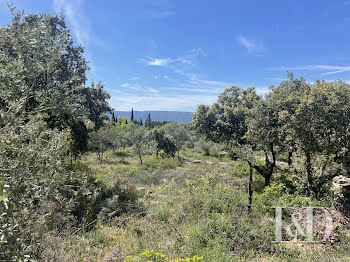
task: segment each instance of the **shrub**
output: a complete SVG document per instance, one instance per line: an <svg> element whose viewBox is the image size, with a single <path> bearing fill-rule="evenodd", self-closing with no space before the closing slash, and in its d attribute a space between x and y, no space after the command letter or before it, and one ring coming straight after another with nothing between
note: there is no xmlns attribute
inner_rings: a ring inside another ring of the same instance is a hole
<svg viewBox="0 0 350 262"><path fill-rule="evenodd" d="M191 262L203 260L203 258L204 257L195 255L196 256L185 258L174 258L172 259L162 253L156 252L153 250L147 250L134 257L128 256L126 260L123 261L126 262L138 261L143 262L159 262L163 261L174 262Z"/></svg>
<svg viewBox="0 0 350 262"><path fill-rule="evenodd" d="M166 158L162 159L158 158L152 158L151 160L145 161L145 167L150 168L155 168L160 167L163 169L172 169L183 165L181 161L177 158Z"/></svg>

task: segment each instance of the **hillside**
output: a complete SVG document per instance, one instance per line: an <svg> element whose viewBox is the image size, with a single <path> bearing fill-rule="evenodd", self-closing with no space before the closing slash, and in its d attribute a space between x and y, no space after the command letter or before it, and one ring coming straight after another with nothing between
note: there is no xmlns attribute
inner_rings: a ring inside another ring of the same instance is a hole
<svg viewBox="0 0 350 262"><path fill-rule="evenodd" d="M141 117L143 121L145 120L148 114L151 114L151 119L154 121L176 121L180 123L185 124L191 122L193 113L191 112L170 111L134 111L134 118L138 121ZM131 112L129 111L115 111L115 115L118 117L122 116L130 119Z"/></svg>

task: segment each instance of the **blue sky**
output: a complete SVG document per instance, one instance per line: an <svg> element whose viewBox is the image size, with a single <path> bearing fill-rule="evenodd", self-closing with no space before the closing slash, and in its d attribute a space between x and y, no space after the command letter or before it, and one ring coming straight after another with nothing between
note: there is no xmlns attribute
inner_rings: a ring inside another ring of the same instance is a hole
<svg viewBox="0 0 350 262"><path fill-rule="evenodd" d="M92 68L88 75L90 80L102 80L111 95L110 103L116 110L130 110L132 106L136 110L166 110L195 111L197 104L211 104L224 89L232 85L243 87L255 86L259 94L266 93L269 85L278 83L285 78L287 70L303 76L310 82L320 78L328 80L342 79L350 83L350 0L270 0L266 1L234 0L207 1L203 0L124 0L109 1L76 0L14 0L15 6L28 12L58 12L65 16L75 41L86 47L86 56ZM10 23L10 16L4 0L0 0L0 25Z"/></svg>

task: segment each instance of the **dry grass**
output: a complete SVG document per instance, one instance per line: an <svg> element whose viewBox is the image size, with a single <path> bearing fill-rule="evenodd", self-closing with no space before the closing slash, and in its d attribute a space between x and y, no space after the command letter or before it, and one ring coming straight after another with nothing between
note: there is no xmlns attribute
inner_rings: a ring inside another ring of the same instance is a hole
<svg viewBox="0 0 350 262"><path fill-rule="evenodd" d="M89 164L91 169L96 175L96 180L101 181L107 187L112 187L119 183L124 187L133 188L138 192L140 205L144 207L142 212L132 212L112 219L106 222L98 222L95 228L88 232L82 232L78 235L62 242L59 250L64 250L64 258L68 261L123 261L127 255L135 256L148 249L154 249L172 258L202 255L206 261L346 261L348 249L342 245L337 249L333 248L312 253L299 250L293 250L272 244L268 241L274 237L274 222L270 212L259 206L264 203L256 192L256 204L251 217L246 214L247 195L246 191L247 177L243 175L245 167L239 166L231 161L225 161L186 151L182 153L182 163L175 159L155 160L153 156L145 156L145 165L140 166L136 157L121 155L109 151L103 164L98 163L96 155L91 154L84 156L83 161ZM256 191L260 190L261 179L256 176L254 186ZM193 159L201 160L201 163L193 163ZM343 236L344 243L350 239ZM51 261L65 261L52 259Z"/></svg>

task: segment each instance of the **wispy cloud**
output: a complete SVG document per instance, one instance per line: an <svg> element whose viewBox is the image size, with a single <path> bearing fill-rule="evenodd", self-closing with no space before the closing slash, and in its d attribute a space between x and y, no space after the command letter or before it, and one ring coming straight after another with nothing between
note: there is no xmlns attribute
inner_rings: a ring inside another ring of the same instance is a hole
<svg viewBox="0 0 350 262"><path fill-rule="evenodd" d="M182 111L191 111L199 104L207 104L209 105L216 101L217 97L216 95L200 95L196 94L194 95L179 95L147 96L142 96L122 95L116 96L111 98L111 104L117 108L117 110L130 110L131 107L138 110L163 110L167 111L171 110Z"/></svg>
<svg viewBox="0 0 350 262"><path fill-rule="evenodd" d="M168 10L161 11L159 10L146 10L145 13L146 16L152 19L162 19L167 18L176 14L174 11Z"/></svg>
<svg viewBox="0 0 350 262"><path fill-rule="evenodd" d="M171 63L175 61L174 60L170 58L161 58L145 57L147 58L142 58L139 60L147 65L152 66L157 66L162 67L166 66Z"/></svg>
<svg viewBox="0 0 350 262"><path fill-rule="evenodd" d="M170 75L177 75L177 77L169 77L168 75L164 75L160 81L164 80L170 83L171 87L164 88L168 91L173 91L172 94L176 95L180 94L199 95L207 95L211 96L215 94L217 95L221 93L225 88L229 87L232 83L221 81L205 79L195 72L195 69L198 69L199 61L199 57L206 55L201 48L194 48L177 57L171 58L172 57L164 58L155 58L149 57L141 59L144 64L151 66L164 67L168 69ZM157 80L161 78L157 75L153 78ZM195 106L195 101L192 102L193 106Z"/></svg>
<svg viewBox="0 0 350 262"><path fill-rule="evenodd" d="M315 66L316 69L323 70L328 70L328 72L322 73L322 75L326 75L335 74L339 73L346 72L350 71L350 66L332 66L322 65L318 65L320 66Z"/></svg>
<svg viewBox="0 0 350 262"><path fill-rule="evenodd" d="M85 56L89 62L91 70L92 75L94 78L98 78L96 72L95 64L94 64L92 55L89 50L89 45L91 38L91 29L90 31L91 25L90 20L87 15L84 14L83 10L84 4L84 0L53 0L53 5L55 12L65 15L66 20L71 26L71 30L73 34L79 45L84 46L85 50ZM100 45L104 43L103 41L99 41L95 39L94 41Z"/></svg>
<svg viewBox="0 0 350 262"><path fill-rule="evenodd" d="M53 0L54 8L56 12L64 14L69 23L72 25L72 29L73 33L79 44L83 45L87 45L90 39L90 23L87 17L82 13L83 6L84 0Z"/></svg>
<svg viewBox="0 0 350 262"><path fill-rule="evenodd" d="M301 71L303 70L308 71L318 71L322 72L321 75L329 75L341 73L346 72L350 72L350 66L346 66L328 65L307 65L303 66L290 66L292 67L284 66L276 68L272 68L275 70Z"/></svg>
<svg viewBox="0 0 350 262"><path fill-rule="evenodd" d="M149 87L145 87L138 83L139 82L129 83L127 82L120 85L121 87L127 90L132 90L137 91L141 93L147 93L158 94L159 92L155 88Z"/></svg>
<svg viewBox="0 0 350 262"><path fill-rule="evenodd" d="M200 48L196 48L187 52L183 55L175 58L159 58L149 57L141 58L140 61L147 65L152 66L165 67L171 64L175 64L192 65L195 63L199 55L205 55L204 51Z"/></svg>
<svg viewBox="0 0 350 262"><path fill-rule="evenodd" d="M238 35L236 39L240 45L246 48L249 54L262 54L264 51L265 53L265 48L262 42L260 41L253 40L241 35Z"/></svg>
<svg viewBox="0 0 350 262"><path fill-rule="evenodd" d="M148 88L148 90L152 93L157 94L158 92L156 89L152 88Z"/></svg>
<svg viewBox="0 0 350 262"><path fill-rule="evenodd" d="M140 91L138 90L142 90L142 86L137 83L127 83L129 82L121 84L121 87L125 88Z"/></svg>
<svg viewBox="0 0 350 262"><path fill-rule="evenodd" d="M149 1L144 1L146 5L143 12L144 17L150 19L166 19L166 18L174 16L176 13L174 10L173 6L172 1L164 0L153 0Z"/></svg>

